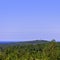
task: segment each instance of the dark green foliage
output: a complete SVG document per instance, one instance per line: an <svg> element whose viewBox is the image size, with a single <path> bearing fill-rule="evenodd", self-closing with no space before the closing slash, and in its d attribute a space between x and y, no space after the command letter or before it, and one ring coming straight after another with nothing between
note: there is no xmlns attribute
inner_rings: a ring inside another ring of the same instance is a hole
<svg viewBox="0 0 60 60"><path fill-rule="evenodd" d="M4 47L3 48L4 44L3 46L1 44L0 47L0 60L60 60L60 43L58 43L53 40L53 41L47 43L37 44L39 43L35 44L30 44L18 45L20 44L16 45L17 44L13 45L9 45L8 43L8 46ZM35 41L35 43L36 43L36 42Z"/></svg>

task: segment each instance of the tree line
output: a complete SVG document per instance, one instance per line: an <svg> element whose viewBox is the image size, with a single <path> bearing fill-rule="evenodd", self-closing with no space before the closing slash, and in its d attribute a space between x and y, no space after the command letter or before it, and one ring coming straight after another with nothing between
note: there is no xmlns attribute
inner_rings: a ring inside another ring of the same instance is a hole
<svg viewBox="0 0 60 60"><path fill-rule="evenodd" d="M23 45L19 46L21 45L16 46L18 45L14 46L10 46L3 48L4 47L0 47L0 60L60 60L60 43L58 43L53 40L52 41L48 43L38 44L33 44Z"/></svg>

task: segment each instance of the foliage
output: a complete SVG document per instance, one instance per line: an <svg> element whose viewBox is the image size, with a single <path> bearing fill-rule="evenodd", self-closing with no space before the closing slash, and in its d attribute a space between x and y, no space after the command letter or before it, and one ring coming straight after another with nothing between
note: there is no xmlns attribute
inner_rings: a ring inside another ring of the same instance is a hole
<svg viewBox="0 0 60 60"><path fill-rule="evenodd" d="M16 45L14 46L15 45L10 46L3 48L5 47L0 47L0 60L60 60L60 43L58 43L53 40L53 41L46 43L38 44L34 44L20 45Z"/></svg>

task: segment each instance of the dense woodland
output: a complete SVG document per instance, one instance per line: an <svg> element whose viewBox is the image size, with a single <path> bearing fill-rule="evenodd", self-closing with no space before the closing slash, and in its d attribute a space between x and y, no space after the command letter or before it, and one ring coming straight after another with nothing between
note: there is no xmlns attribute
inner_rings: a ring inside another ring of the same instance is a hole
<svg viewBox="0 0 60 60"><path fill-rule="evenodd" d="M18 45L20 44L14 45L7 45L6 43L6 47L3 43L3 45L0 45L0 60L60 60L60 43L59 42L55 42L55 40L52 40L51 42L39 44L40 43L34 44L26 44Z"/></svg>

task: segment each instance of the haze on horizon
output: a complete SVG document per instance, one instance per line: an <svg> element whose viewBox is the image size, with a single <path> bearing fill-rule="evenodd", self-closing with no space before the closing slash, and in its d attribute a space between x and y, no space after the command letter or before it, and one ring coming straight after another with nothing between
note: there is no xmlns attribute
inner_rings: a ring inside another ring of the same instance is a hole
<svg viewBox="0 0 60 60"><path fill-rule="evenodd" d="M54 39L58 41L60 41L60 0L1 0L0 3L0 41L18 41L33 40L37 40L35 39L39 40L41 39L44 40L49 40Z"/></svg>

